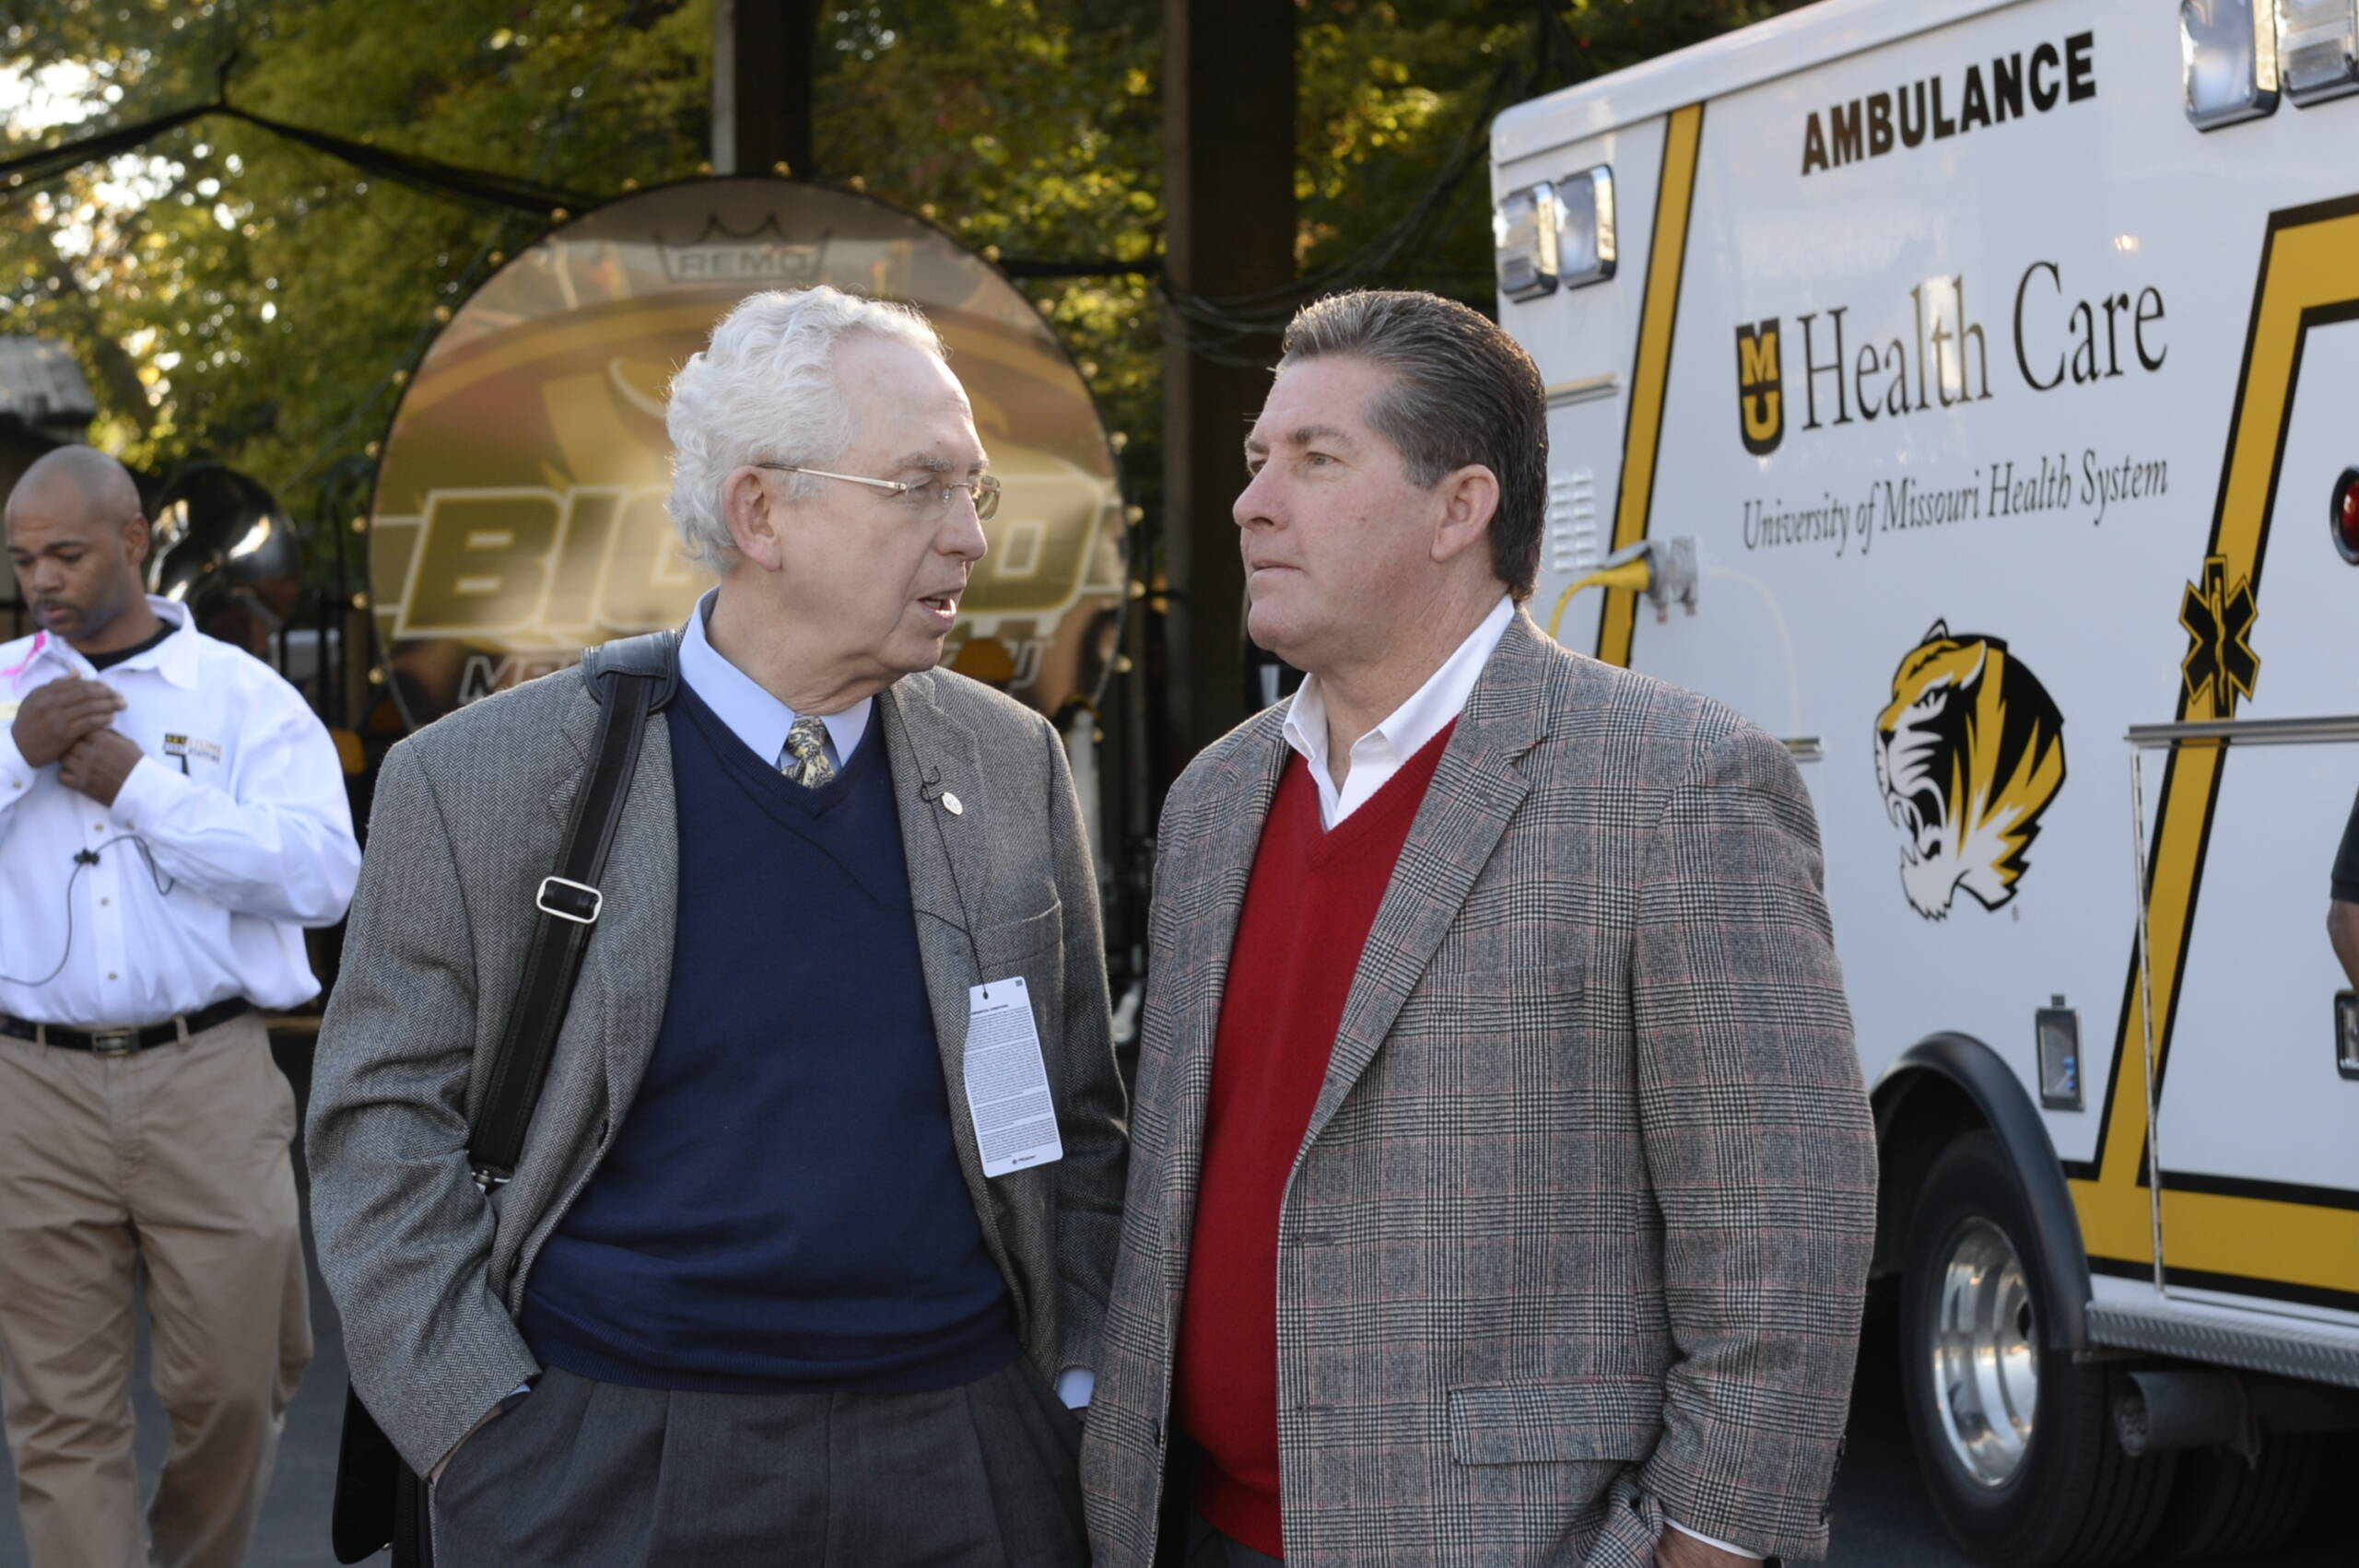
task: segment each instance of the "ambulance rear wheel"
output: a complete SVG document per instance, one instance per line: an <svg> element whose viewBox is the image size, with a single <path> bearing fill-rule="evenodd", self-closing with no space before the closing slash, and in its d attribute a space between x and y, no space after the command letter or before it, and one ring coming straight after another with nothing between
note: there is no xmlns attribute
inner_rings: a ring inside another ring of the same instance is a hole
<svg viewBox="0 0 2359 1568"><path fill-rule="evenodd" d="M2321 1442L2313 1435L2280 1435L2264 1440L2257 1465L2223 1447L2201 1450L2180 1457L2170 1511L2158 1536L2169 1562L2259 1555L2278 1550L2301 1527L2321 1475Z"/></svg>
<svg viewBox="0 0 2359 1568"><path fill-rule="evenodd" d="M1901 1303L1902 1381L1919 1466L1938 1510L1959 1542L1979 1560L2015 1568L2087 1568L2130 1561L2148 1544L2161 1521L2175 1462L2169 1454L2132 1459L2120 1449L2109 1415L2112 1380L2104 1365L2076 1363L2043 1349L2042 1321L2054 1287L2041 1273L2028 1207L2000 1141L1987 1131L1952 1141L1929 1172L1910 1225Z"/></svg>

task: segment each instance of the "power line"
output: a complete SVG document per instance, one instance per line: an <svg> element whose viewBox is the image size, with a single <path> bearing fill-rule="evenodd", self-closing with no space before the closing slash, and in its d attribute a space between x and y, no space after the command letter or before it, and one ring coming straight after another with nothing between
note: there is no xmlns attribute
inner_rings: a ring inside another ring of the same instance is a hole
<svg viewBox="0 0 2359 1568"><path fill-rule="evenodd" d="M14 203L53 184L79 167L135 151L156 138L213 115L234 119L336 158L367 173L419 191L546 216L560 209L580 210L598 198L556 185L381 147L258 114L217 99L123 126L113 127L59 145L0 161L0 204Z"/></svg>

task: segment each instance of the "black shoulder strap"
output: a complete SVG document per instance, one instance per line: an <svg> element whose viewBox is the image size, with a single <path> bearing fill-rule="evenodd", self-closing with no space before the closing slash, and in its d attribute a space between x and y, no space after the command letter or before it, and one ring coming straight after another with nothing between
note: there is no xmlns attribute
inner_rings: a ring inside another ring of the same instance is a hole
<svg viewBox="0 0 2359 1568"><path fill-rule="evenodd" d="M667 631L632 638L584 651L581 678L601 707L589 766L574 801L555 872L542 881L534 900L539 913L513 1004L470 1137L470 1161L477 1184L487 1192L506 1183L516 1166L569 1002L590 934L599 919L603 899L598 883L634 777L648 716L669 702L677 685L677 634Z"/></svg>
<svg viewBox="0 0 2359 1568"><path fill-rule="evenodd" d="M670 629L616 640L585 649L581 667L585 685L595 700L604 702L607 674L645 677L655 684L648 711L660 711L669 704L678 685L678 632Z"/></svg>

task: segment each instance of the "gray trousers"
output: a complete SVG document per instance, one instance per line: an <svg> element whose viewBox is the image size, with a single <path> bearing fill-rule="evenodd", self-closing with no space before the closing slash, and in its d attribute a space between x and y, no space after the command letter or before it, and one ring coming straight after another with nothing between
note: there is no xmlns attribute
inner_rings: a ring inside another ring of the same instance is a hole
<svg viewBox="0 0 2359 1568"><path fill-rule="evenodd" d="M1028 1360L1022 1358L968 1387L937 1393L731 1395L671 1392L598 1383L551 1367L528 1397L462 1444L433 1487L435 1568L615 1568L648 1564L707 1568L1084 1568L1089 1560L1076 1474L1080 1428Z"/></svg>

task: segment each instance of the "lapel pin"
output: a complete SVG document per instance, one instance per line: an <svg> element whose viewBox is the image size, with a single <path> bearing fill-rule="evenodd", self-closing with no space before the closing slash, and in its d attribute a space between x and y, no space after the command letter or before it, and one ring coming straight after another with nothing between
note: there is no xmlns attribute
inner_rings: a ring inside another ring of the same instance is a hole
<svg viewBox="0 0 2359 1568"><path fill-rule="evenodd" d="M955 816L963 814L963 804L955 793L945 791L939 797L941 805L951 814Z"/></svg>

